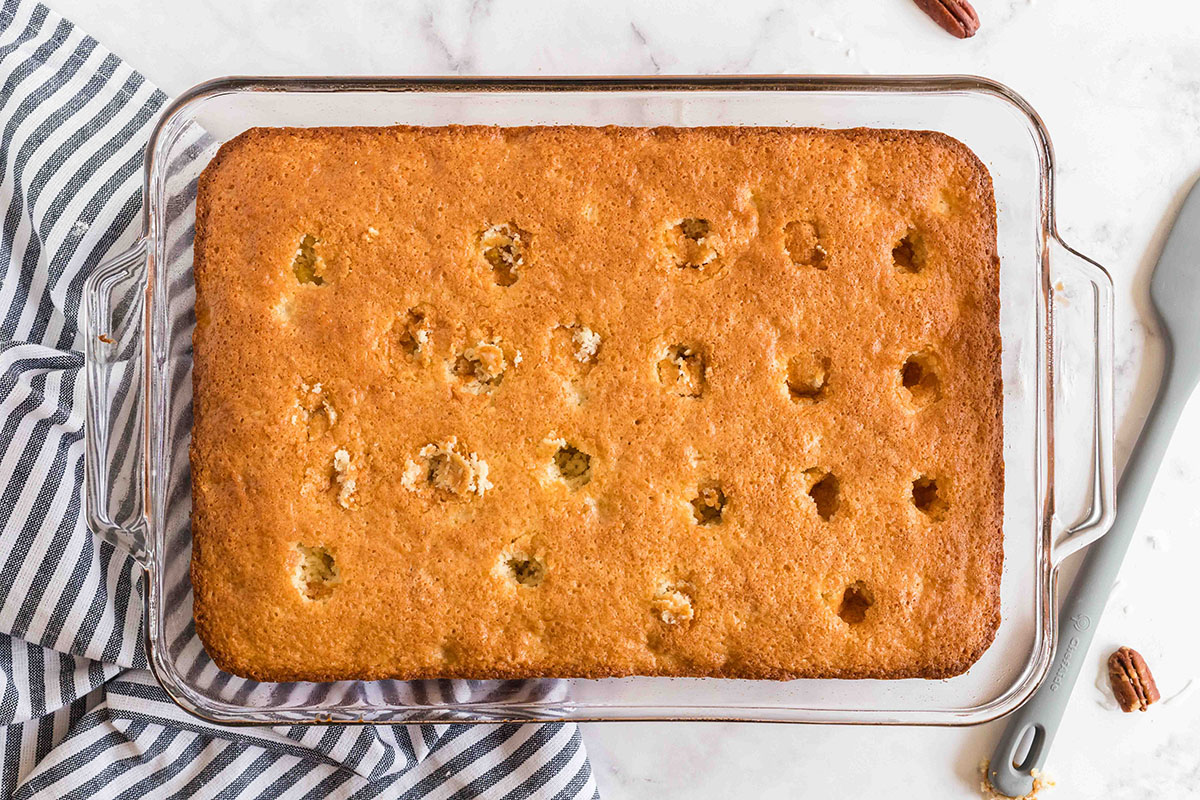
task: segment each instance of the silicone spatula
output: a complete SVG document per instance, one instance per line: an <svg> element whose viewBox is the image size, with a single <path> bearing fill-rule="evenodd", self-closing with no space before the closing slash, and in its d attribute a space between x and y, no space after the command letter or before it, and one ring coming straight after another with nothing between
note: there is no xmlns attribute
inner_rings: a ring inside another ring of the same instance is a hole
<svg viewBox="0 0 1200 800"><path fill-rule="evenodd" d="M1200 182L1195 183L1183 203L1151 279L1150 297L1159 317L1165 348L1164 372L1154 404L1127 463L1117 491L1117 518L1111 530L1086 549L1083 563L1061 608L1055 651L1048 676L1037 691L1013 715L992 756L987 775L994 789L1013 798L1028 794L1033 788L1032 771L1042 767L1083 664L1087 661L1086 654L1177 422L1200 377ZM1024 756L1018 750L1023 739L1031 735L1030 745Z"/></svg>

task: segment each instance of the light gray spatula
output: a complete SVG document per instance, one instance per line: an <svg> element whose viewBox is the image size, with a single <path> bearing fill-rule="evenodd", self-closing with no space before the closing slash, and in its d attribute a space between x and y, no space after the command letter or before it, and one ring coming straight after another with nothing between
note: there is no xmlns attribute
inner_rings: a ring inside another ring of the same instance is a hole
<svg viewBox="0 0 1200 800"><path fill-rule="evenodd" d="M995 789L1014 798L1029 793L1034 785L1031 771L1042 767L1082 666L1102 612L1181 413L1200 378L1200 182L1196 183L1183 203L1151 280L1150 295L1160 319L1165 346L1165 364L1161 385L1143 429L1127 463L1117 491L1117 518L1111 530L1087 549L1085 559L1061 608L1057 643L1049 675L1032 697L1014 713L991 759L987 776ZM1018 747L1031 730L1032 740L1027 754L1017 763Z"/></svg>

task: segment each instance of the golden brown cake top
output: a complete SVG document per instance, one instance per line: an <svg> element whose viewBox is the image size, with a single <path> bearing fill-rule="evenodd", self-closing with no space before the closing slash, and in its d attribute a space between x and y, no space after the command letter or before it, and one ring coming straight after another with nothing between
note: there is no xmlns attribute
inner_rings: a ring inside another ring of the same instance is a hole
<svg viewBox="0 0 1200 800"><path fill-rule="evenodd" d="M398 127L345 129L253 129L225 145L200 180L196 242L195 418L192 451L195 615L206 648L224 669L261 679L682 675L765 677L944 676L964 670L985 650L998 624L1003 490L998 275L994 205L988 172L962 144L939 133L877 130Z"/></svg>

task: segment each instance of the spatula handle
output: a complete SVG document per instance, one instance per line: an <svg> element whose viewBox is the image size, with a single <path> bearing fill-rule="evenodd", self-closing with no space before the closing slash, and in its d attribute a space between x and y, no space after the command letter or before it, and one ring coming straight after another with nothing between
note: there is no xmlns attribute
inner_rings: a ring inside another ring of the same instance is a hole
<svg viewBox="0 0 1200 800"><path fill-rule="evenodd" d="M1172 389L1170 380L1172 359L1169 345L1163 382L1140 437L1128 461L1117 492L1118 516L1111 530L1087 549L1084 561L1061 608L1056 644L1049 674L1034 695L1012 715L989 763L988 778L995 790L1015 798L1031 792L1034 780L1032 772L1042 767L1086 657L1098 623L1183 408L1188 399L1189 389ZM1032 736L1027 752L1018 760L1020 746L1027 736Z"/></svg>

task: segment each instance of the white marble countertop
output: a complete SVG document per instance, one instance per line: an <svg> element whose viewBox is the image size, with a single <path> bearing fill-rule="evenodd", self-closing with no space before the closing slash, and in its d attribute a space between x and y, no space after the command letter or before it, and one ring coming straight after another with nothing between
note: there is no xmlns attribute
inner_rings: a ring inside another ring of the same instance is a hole
<svg viewBox="0 0 1200 800"><path fill-rule="evenodd" d="M1058 218L1064 240L1110 268L1116 285L1118 464L1137 434L1159 372L1159 350L1148 332L1146 286L1170 216L1200 169L1200 5L1192 0L975 0L983 28L973 40L957 41L930 23L909 0L692 0L586 0L440 0L335 2L306 0L46 0L170 93L224 74L320 74L975 73L1005 82L1026 97L1044 118L1059 157ZM1138 648L1155 669L1166 702L1146 714L1122 715L1089 679L1078 686L1047 767L1058 783L1046 798L1200 798L1200 641L1191 609L1200 535L1200 399L1193 400L1169 454L1089 658L1088 674L1100 675L1105 656L1120 643ZM832 797L977 798L977 767L990 751L1002 722L966 729L893 729L778 725L605 723L583 726L605 800L623 798Z"/></svg>

